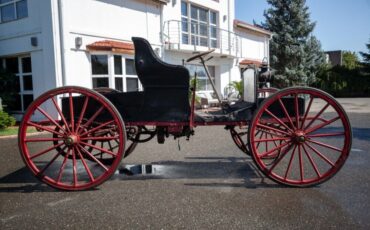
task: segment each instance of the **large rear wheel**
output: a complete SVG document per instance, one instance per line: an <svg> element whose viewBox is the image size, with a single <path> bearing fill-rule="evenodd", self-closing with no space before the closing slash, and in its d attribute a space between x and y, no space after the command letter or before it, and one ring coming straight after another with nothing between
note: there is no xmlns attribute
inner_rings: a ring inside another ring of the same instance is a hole
<svg viewBox="0 0 370 230"><path fill-rule="evenodd" d="M102 95L94 91L80 87L69 86L51 90L38 97L28 108L21 123L19 133L19 142L20 152L26 165L37 178L49 185L56 188L66 190L82 190L92 188L102 183L113 175L121 160L125 149L126 137L125 127L120 114L111 103ZM26 131L35 128L43 132L36 136L29 136ZM109 130L105 135L96 135L103 130ZM112 140L116 144L114 148L109 144Z"/></svg>
<svg viewBox="0 0 370 230"><path fill-rule="evenodd" d="M295 87L282 90L274 94L263 102L256 112L250 125L249 134L250 151L256 164L265 175L276 182L287 185L300 187L311 186L324 182L336 174L342 166L350 153L352 138L350 123L348 118L344 110L338 102L330 95L320 90L311 88L299 87Z"/></svg>

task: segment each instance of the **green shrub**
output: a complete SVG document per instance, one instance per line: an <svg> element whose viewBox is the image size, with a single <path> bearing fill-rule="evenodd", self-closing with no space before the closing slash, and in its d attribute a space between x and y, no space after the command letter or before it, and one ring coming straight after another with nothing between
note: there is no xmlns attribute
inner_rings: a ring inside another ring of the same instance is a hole
<svg viewBox="0 0 370 230"><path fill-rule="evenodd" d="M7 113L4 111L0 111L0 129L4 129L10 126L14 126L16 122L15 118L11 116Z"/></svg>
<svg viewBox="0 0 370 230"><path fill-rule="evenodd" d="M2 98L2 104L4 107L3 109L8 112L12 110L13 109L13 105L17 104L16 100L18 95L19 83L18 78L14 74L7 70L2 68L1 65L1 61L0 63L0 98Z"/></svg>

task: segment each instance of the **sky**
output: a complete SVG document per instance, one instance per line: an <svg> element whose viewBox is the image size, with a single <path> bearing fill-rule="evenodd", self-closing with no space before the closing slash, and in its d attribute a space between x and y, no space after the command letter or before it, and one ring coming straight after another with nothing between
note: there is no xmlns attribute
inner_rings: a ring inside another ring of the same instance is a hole
<svg viewBox="0 0 370 230"><path fill-rule="evenodd" d="M342 50L358 52L368 52L365 44L370 42L370 0L306 0L306 4L309 8L312 21L316 22L316 26L313 33L321 42L323 50L327 51L334 50ZM265 9L269 8L269 6L265 0L235 0L236 18L243 21L253 23L254 19L257 23L265 21L263 14Z"/></svg>

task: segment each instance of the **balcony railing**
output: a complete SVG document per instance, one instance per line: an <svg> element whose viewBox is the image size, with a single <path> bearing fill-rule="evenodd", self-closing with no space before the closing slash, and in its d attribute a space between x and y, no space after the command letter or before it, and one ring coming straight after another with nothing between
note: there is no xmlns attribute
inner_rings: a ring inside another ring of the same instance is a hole
<svg viewBox="0 0 370 230"><path fill-rule="evenodd" d="M241 44L242 44L241 39L238 35L230 31L225 30L214 26L203 23L192 23L185 21L171 20L164 23L163 32L163 40L166 45L166 49L177 50L201 51L209 49L215 49L215 52L224 55L239 57L242 49Z"/></svg>

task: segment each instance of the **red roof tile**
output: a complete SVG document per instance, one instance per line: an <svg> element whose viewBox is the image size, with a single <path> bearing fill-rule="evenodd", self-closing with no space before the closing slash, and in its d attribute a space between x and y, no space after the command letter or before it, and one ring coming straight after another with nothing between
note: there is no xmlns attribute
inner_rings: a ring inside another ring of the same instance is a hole
<svg viewBox="0 0 370 230"><path fill-rule="evenodd" d="M241 65L252 65L261 66L262 64L262 62L257 60L249 59L245 59L243 60L238 64Z"/></svg>
<svg viewBox="0 0 370 230"><path fill-rule="evenodd" d="M100 51L109 51L121 53L133 54L134 52L134 47L132 43L125 42L121 42L108 40L104 40L102 41L98 41L88 45L85 47L89 50Z"/></svg>

